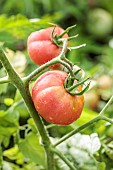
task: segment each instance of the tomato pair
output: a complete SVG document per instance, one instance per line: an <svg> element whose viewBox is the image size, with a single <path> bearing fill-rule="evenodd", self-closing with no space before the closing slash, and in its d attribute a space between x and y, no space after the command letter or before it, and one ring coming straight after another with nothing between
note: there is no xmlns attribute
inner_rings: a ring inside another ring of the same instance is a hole
<svg viewBox="0 0 113 170"><path fill-rule="evenodd" d="M64 83L66 79L67 75L67 73L63 71L53 70L55 71L49 71L43 74L38 78L33 87L32 92L32 98L36 109L41 116L47 121L54 124L63 125L68 125L73 122L80 117L83 108L84 102L84 96L82 95L78 96L69 94L64 87ZM51 37L53 29L52 27L44 29L34 32L29 36L28 41L28 52L31 58L36 64L41 65L49 61L58 56L61 52L62 48L58 46L52 41ZM58 36L63 33L63 29L59 27L56 27L54 31L53 36L57 35ZM66 33L63 37L63 38L67 38L68 36ZM81 91L81 86L79 86L77 91ZM73 82L76 84L77 82L78 81Z"/></svg>

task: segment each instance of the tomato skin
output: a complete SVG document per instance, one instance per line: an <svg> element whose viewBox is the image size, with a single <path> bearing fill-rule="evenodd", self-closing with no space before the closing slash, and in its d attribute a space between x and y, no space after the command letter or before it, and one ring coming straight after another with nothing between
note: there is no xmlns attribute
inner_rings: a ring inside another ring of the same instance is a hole
<svg viewBox="0 0 113 170"><path fill-rule="evenodd" d="M62 48L58 47L57 45L53 43L51 39L51 35L53 30L53 27L51 27L37 31L34 32L30 34L29 38L28 36L27 45L27 49L30 56L33 62L38 65L41 65L49 61L58 56L61 52ZM61 28L57 26L54 31L54 35L53 33L54 37L55 35L59 35L65 31ZM63 37L63 38L67 38L68 36L66 33Z"/></svg>
<svg viewBox="0 0 113 170"><path fill-rule="evenodd" d="M53 71L49 71L40 76L35 83L32 90L32 98L36 109L41 116L47 121L54 124L63 125L68 125L72 123L80 117L83 108L84 102L84 97L83 95L79 96L73 96L71 95L65 90L64 85L65 78L67 77L67 73L66 73L62 71L55 70ZM80 86L78 90L82 90Z"/></svg>

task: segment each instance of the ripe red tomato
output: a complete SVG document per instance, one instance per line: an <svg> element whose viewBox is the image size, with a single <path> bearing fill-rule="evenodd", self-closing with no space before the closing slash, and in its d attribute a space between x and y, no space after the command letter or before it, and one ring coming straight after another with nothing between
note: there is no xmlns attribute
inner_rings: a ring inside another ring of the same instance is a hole
<svg viewBox="0 0 113 170"><path fill-rule="evenodd" d="M49 27L49 28L44 29L31 33L29 37L28 36L27 46L28 52L33 62L38 65L41 65L45 63L58 56L61 52L62 48L58 47L51 39L51 35L53 30L53 27ZM57 26L54 31L54 35L53 33L54 37L55 35L59 35L63 33L64 31L63 29ZM67 38L68 36L66 33L63 37L63 38Z"/></svg>
<svg viewBox="0 0 113 170"><path fill-rule="evenodd" d="M49 71L40 76L35 83L32 90L32 98L36 109L41 116L47 121L54 124L62 125L66 125L70 124L80 117L83 108L84 102L84 97L83 95L79 96L73 96L66 91L64 87L64 83L66 76L67 78L67 73L66 73L62 71L55 70L53 71ZM79 86L78 89L79 92L81 90L81 86ZM75 83L77 82L76 80Z"/></svg>

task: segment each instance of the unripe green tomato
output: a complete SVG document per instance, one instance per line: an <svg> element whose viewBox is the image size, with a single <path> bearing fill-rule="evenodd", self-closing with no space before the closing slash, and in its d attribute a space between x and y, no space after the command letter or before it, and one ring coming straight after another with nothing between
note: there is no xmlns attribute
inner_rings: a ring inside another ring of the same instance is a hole
<svg viewBox="0 0 113 170"><path fill-rule="evenodd" d="M111 32L113 29L113 18L111 14L105 10L100 8L96 8L96 9L90 11L88 17L87 27L89 32L93 35L98 38L104 37L110 33L111 33Z"/></svg>
<svg viewBox="0 0 113 170"><path fill-rule="evenodd" d="M36 109L41 116L47 121L54 124L63 125L68 125L72 123L80 117L83 108L84 102L84 96L82 95L78 96L76 95L74 96L70 94L65 90L64 86L64 82L68 74L62 71L55 70L53 71L49 71L40 76L35 83L32 90L32 98ZM81 86L79 86L77 91L81 91L82 90ZM77 81L74 82L77 83Z"/></svg>

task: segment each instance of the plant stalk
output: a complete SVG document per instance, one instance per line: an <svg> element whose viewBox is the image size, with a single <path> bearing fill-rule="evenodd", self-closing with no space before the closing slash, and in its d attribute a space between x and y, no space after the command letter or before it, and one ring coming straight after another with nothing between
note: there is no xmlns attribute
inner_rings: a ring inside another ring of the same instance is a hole
<svg viewBox="0 0 113 170"><path fill-rule="evenodd" d="M81 126L76 129L72 131L66 135L59 139L59 141L58 141L53 145L56 146L63 142L75 134L86 128L91 125L100 120L101 120L101 116L96 116L96 117L87 122Z"/></svg>
<svg viewBox="0 0 113 170"><path fill-rule="evenodd" d="M100 115L104 115L105 110L106 110L113 101L113 94L107 103L104 107L99 114Z"/></svg>
<svg viewBox="0 0 113 170"><path fill-rule="evenodd" d="M73 167L75 166L63 155L60 151L55 148L53 148L52 151L62 159L70 168L70 170L77 170L77 167Z"/></svg>
<svg viewBox="0 0 113 170"><path fill-rule="evenodd" d="M45 150L47 154L47 160L50 160L48 161L47 162L47 170L54 170L53 161L54 159L53 154L49 154L51 153L49 149L48 149L51 144L51 142L48 136L48 134L40 117L36 110L32 101L32 100L29 90L29 85L25 87L25 86L22 80L16 72L10 63L5 54L1 49L0 52L0 59L6 70L12 83L16 86L18 90L19 90L22 97L23 98L29 112L33 119L40 134L42 139L42 142L44 146Z"/></svg>
<svg viewBox="0 0 113 170"><path fill-rule="evenodd" d="M58 145L70 137L84 129L96 122L100 120L104 120L112 124L113 124L113 120L110 119L103 115L105 111L108 107L113 101L113 94L107 103L101 111L98 116L97 116L91 120L87 122L81 126L74 130L69 133L61 138L61 139L54 144L54 146L57 146Z"/></svg>

